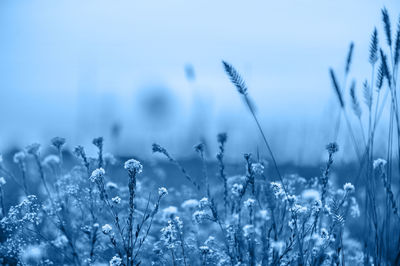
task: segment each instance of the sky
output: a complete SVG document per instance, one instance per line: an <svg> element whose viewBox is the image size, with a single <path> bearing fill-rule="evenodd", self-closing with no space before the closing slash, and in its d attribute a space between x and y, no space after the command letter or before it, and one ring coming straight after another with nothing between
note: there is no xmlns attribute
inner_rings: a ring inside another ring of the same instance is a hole
<svg viewBox="0 0 400 266"><path fill-rule="evenodd" d="M143 156L151 156L151 143L158 142L168 147L176 154L193 155L192 145L203 140L208 142L211 151L215 151L217 133L226 131L229 136L228 146L233 157L249 151L254 152L261 144L261 139L251 118L239 96L223 71L221 60L225 60L234 65L244 78L249 88L249 94L257 107L257 114L279 160L301 163L319 162L324 156L324 145L332 140L334 122L338 114L337 100L332 89L328 71L331 66L343 81L345 60L350 41L355 43L354 58L347 86L355 78L360 98L363 79L370 79L371 69L368 63L369 37L376 26L384 43L380 9L386 5L394 27L399 20L400 1L345 0L217 1L139 1L125 0L105 1L47 0L23 1L1 0L0 5L0 146L0 151L15 146L22 147L34 141L45 143L53 136L65 136L71 148L79 144L88 145L93 137L105 136L106 149L121 155L133 154ZM345 127L338 143L343 146L343 159L352 160L352 149ZM384 129L388 116L384 113L382 121ZM195 73L188 78L187 70ZM357 130L356 119L352 118Z"/></svg>

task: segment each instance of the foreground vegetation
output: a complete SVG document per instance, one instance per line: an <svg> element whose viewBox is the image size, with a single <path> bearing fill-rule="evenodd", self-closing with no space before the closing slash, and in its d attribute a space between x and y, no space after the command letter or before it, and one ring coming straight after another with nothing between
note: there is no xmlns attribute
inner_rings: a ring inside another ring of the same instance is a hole
<svg viewBox="0 0 400 266"><path fill-rule="evenodd" d="M122 165L113 155L103 152L103 137L92 140L98 151L97 158L88 157L83 146L74 148L75 161L72 167L65 164L64 153L65 139L57 137L51 140L54 153L42 156L39 143L30 145L10 158L0 158L0 172L4 177L0 178L1 236L0 256L3 264L38 265L283 265L400 265L400 218L398 210L398 193L400 162L400 127L397 91L397 76L400 53L400 20L393 39L389 14L384 8L382 14L386 43L385 47L379 45L377 29L373 31L370 49L371 78L363 83L364 107L358 99L355 81L350 84L349 97L345 97L354 47L351 43L344 70L344 82L340 85L334 71L330 70L334 90L338 100L340 111L333 132L334 138L326 147L326 163L319 177L305 179L297 175L283 175L250 100L245 82L232 65L223 61L224 69L246 104L262 137L267 152L269 165L255 155L243 154L243 172L227 173L224 161L228 136L224 132L217 136L219 151L216 157L219 171L211 176L207 168L206 146L202 142L194 147L202 163L201 179L195 178L160 144L153 144L153 152L161 155L180 171L182 178L192 188L184 191L162 187L158 188L144 175L142 163L135 159L126 160ZM342 183L334 182L331 173L339 147L336 140L344 118L346 134L350 136L358 164L357 175ZM390 113L388 133L387 158L376 158L374 150L377 129L386 107ZM21 201L12 207L4 205L4 192L11 182L17 184L16 193L22 193ZM112 166L117 163L126 170L124 178L115 178ZM360 237L351 234L350 222L356 223L365 233ZM265 175L266 166L275 170L273 175ZM9 171L11 162L19 167L17 172ZM353 113L358 122L356 131L352 117Z"/></svg>

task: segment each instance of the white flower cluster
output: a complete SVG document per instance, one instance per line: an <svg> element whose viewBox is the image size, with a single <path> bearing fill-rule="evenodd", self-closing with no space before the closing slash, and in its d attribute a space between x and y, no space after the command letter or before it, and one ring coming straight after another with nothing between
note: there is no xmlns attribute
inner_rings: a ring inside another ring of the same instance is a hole
<svg viewBox="0 0 400 266"><path fill-rule="evenodd" d="M233 184L231 191L233 195L238 196L242 193L243 189L243 185L242 184L238 184L237 183Z"/></svg>
<svg viewBox="0 0 400 266"><path fill-rule="evenodd" d="M122 259L117 255L116 255L110 260L109 265L112 266L118 266L122 265Z"/></svg>
<svg viewBox="0 0 400 266"><path fill-rule="evenodd" d="M121 200L122 199L118 196L116 196L112 198L113 203L116 204L120 204Z"/></svg>
<svg viewBox="0 0 400 266"><path fill-rule="evenodd" d="M201 223L208 217L206 213L204 212L206 211L201 210L199 211L195 211L193 214L193 219L196 223L200 224Z"/></svg>
<svg viewBox="0 0 400 266"><path fill-rule="evenodd" d="M250 208L254 206L255 204L255 200L252 198L248 198L247 200L243 202L244 206L248 208Z"/></svg>
<svg viewBox="0 0 400 266"><path fill-rule="evenodd" d="M128 159L124 164L124 168L129 171L134 172L138 174L140 174L142 172L143 168L142 164L138 161L134 159Z"/></svg>
<svg viewBox="0 0 400 266"><path fill-rule="evenodd" d="M264 172L264 166L260 163L252 163L251 166L252 171L256 174L258 175L262 175Z"/></svg>
<svg viewBox="0 0 400 266"><path fill-rule="evenodd" d="M210 205L209 201L207 197L203 197L199 202L199 208L202 209L203 209L209 206Z"/></svg>
<svg viewBox="0 0 400 266"><path fill-rule="evenodd" d="M379 158L375 160L374 160L373 164L373 168L375 169L379 167L384 167L387 163L387 161L383 159Z"/></svg>
<svg viewBox="0 0 400 266"><path fill-rule="evenodd" d="M346 193L350 193L354 192L355 188L354 185L353 185L350 183L345 183L343 187L343 188Z"/></svg>
<svg viewBox="0 0 400 266"><path fill-rule="evenodd" d="M22 151L15 153L13 157L13 159L14 163L18 164L23 162L24 161L26 157L26 153Z"/></svg>
<svg viewBox="0 0 400 266"><path fill-rule="evenodd" d="M95 169L92 173L89 179L90 179L91 182L95 182L102 179L105 175L105 170L102 168L97 168L99 169Z"/></svg>
<svg viewBox="0 0 400 266"><path fill-rule="evenodd" d="M168 195L168 190L164 187L162 187L158 189L158 193L159 197L162 197Z"/></svg>
<svg viewBox="0 0 400 266"><path fill-rule="evenodd" d="M108 234L112 231L112 229L111 225L107 224L106 224L102 226L102 232L107 235Z"/></svg>
<svg viewBox="0 0 400 266"><path fill-rule="evenodd" d="M273 192L276 198L277 198L284 193L283 189L281 184L277 182L271 182L270 185Z"/></svg>

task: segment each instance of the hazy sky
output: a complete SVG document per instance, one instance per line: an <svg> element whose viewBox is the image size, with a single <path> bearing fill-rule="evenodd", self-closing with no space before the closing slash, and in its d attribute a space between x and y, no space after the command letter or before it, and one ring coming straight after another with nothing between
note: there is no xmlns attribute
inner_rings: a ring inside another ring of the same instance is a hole
<svg viewBox="0 0 400 266"><path fill-rule="evenodd" d="M331 65L342 78L346 54L351 40L355 43L354 61L348 84L353 77L357 79L360 98L362 81L370 76L370 68L367 60L370 35L375 25L383 38L380 9L384 6L388 8L394 29L400 13L400 1L331 1L327 0L301 1L294 0L266 1L172 1L90 0L27 1L1 0L0 6L0 150L14 144L23 146L33 141L43 141L55 135L66 136L71 146L88 143L92 137L103 135L110 140L110 129L115 122L122 126L120 142L112 144L114 150L119 150L126 154L149 153L151 142L157 141L171 147L175 152L190 151L192 144L202 137L214 141L215 133L228 130L235 151L239 154L249 148L254 149L260 139L250 118L240 99L224 73L221 64L221 59L231 62L245 78L251 95L258 107L258 113L275 149L279 150L281 159L301 161L305 158L319 159L323 153L323 145L330 140L337 103L331 88L328 71ZM188 64L192 65L195 73L195 81L186 80L184 67ZM348 145L347 139L343 139L343 146Z"/></svg>

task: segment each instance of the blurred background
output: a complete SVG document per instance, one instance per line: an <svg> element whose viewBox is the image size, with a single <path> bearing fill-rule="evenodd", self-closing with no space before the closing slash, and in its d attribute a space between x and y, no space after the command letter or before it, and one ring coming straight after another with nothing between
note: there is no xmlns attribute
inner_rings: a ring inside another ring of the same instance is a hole
<svg viewBox="0 0 400 266"><path fill-rule="evenodd" d="M194 154L192 146L200 141L206 141L212 154L217 148L216 133L228 132L228 156L233 159L240 158L244 152L255 152L262 142L254 123L235 89L230 83L221 65L222 59L232 63L246 80L250 95L257 107L257 113L279 162L293 162L299 164L317 164L325 157L324 145L333 140L333 131L338 113L338 102L332 89L328 69L333 67L342 83L347 52L351 41L355 44L353 61L347 85L356 78L358 95L362 99L362 83L371 73L368 57L370 35L376 25L383 41L380 10L384 5L388 8L394 29L400 13L400 1L291 0L271 1L171 1L89 0L85 1L65 0L52 1L2 0L0 6L0 151L25 146L33 142L49 143L50 137L65 136L70 147L80 144L89 146L93 137L105 136L105 149L121 156L130 155L151 156L151 143L158 142L180 157ZM344 161L354 160L354 153L344 125L338 139ZM384 125L378 133L377 140L379 148L380 134L386 134ZM381 122L385 125L389 119L385 111ZM350 109L349 116L356 121Z"/></svg>

